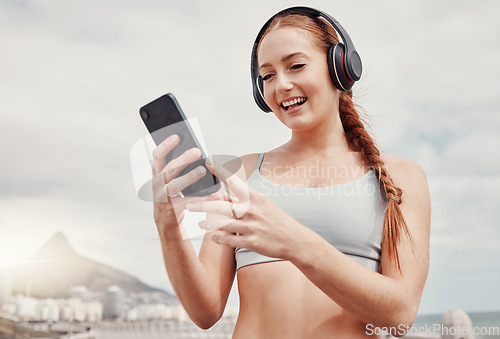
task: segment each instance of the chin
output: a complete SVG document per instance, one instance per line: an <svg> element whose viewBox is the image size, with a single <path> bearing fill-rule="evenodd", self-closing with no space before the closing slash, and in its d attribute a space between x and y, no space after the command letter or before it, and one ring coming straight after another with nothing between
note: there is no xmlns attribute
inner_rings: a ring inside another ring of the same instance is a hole
<svg viewBox="0 0 500 339"><path fill-rule="evenodd" d="M297 117L289 118L285 117L285 119L281 120L283 124L293 131L297 131L301 132L306 131L312 128L316 125L314 121L305 117Z"/></svg>

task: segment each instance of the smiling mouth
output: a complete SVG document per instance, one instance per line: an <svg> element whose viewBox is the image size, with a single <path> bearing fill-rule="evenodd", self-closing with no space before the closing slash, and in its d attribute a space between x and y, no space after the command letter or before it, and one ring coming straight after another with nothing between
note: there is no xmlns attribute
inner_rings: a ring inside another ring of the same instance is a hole
<svg viewBox="0 0 500 339"><path fill-rule="evenodd" d="M292 100L281 103L280 106L286 111L293 107L302 105L303 104L307 101L307 98L305 97L299 97L301 98L296 98Z"/></svg>

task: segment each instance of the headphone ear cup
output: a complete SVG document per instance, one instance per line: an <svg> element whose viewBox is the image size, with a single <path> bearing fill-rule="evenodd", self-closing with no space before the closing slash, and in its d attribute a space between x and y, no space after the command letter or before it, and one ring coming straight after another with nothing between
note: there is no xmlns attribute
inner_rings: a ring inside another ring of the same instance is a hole
<svg viewBox="0 0 500 339"><path fill-rule="evenodd" d="M346 91L351 89L354 83L347 79L343 61L345 47L342 43L338 43L331 46L328 51L328 56L327 60L331 79L337 89L341 91Z"/></svg>
<svg viewBox="0 0 500 339"><path fill-rule="evenodd" d="M257 76L255 80L254 89L253 95L256 102L259 107L260 108L265 112L271 112L271 110L265 101L263 94L264 88L263 84L263 80L261 76Z"/></svg>

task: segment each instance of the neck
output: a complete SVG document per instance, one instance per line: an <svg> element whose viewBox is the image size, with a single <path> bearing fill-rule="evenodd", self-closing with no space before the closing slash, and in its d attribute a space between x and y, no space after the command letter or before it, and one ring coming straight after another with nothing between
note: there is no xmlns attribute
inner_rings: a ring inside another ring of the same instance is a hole
<svg viewBox="0 0 500 339"><path fill-rule="evenodd" d="M308 155L324 155L334 153L350 152L352 151L349 147L339 115L337 114L334 120L333 118L330 123L322 124L306 131L292 131L292 136L289 142L284 145L284 150L297 154Z"/></svg>

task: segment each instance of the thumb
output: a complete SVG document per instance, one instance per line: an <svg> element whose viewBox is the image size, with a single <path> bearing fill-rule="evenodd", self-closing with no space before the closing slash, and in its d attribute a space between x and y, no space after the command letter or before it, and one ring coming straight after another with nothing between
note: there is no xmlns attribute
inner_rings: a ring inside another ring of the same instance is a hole
<svg viewBox="0 0 500 339"><path fill-rule="evenodd" d="M212 157L206 159L206 166L209 171L218 178L225 183L227 180L229 178L235 174L234 172L227 169L226 167L227 163L223 165L220 164Z"/></svg>

